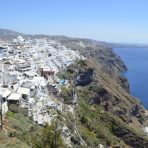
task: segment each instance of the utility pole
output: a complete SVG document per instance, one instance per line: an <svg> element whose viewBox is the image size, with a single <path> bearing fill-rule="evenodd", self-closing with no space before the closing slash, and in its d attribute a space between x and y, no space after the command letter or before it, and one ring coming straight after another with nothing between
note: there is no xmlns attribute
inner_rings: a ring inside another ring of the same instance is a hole
<svg viewBox="0 0 148 148"><path fill-rule="evenodd" d="M19 115L20 113L20 98L19 101L19 105L18 103L19 107Z"/></svg>
<svg viewBox="0 0 148 148"><path fill-rule="evenodd" d="M57 148L57 129L58 131L57 127L57 123L58 119L56 119L56 123L55 132L55 148Z"/></svg>
<svg viewBox="0 0 148 148"><path fill-rule="evenodd" d="M2 63L2 86L4 83L4 63Z"/></svg>
<svg viewBox="0 0 148 148"><path fill-rule="evenodd" d="M1 123L0 128L3 129L3 121L2 108L2 95L0 93L0 107L1 105L0 110L0 114L1 118L0 119L1 119Z"/></svg>

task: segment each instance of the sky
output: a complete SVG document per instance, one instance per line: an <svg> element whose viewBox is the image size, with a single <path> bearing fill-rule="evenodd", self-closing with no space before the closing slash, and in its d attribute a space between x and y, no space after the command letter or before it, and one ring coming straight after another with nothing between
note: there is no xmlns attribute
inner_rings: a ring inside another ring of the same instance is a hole
<svg viewBox="0 0 148 148"><path fill-rule="evenodd" d="M143 43L148 44L148 0L0 0L0 28L11 29L20 32L32 34L39 34L60 35L64 35L72 37L88 38L103 41L113 42L132 43Z"/></svg>

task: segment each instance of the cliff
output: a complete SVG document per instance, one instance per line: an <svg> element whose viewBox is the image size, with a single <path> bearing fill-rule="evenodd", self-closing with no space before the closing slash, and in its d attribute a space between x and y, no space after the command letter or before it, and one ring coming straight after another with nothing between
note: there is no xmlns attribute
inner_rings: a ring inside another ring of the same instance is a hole
<svg viewBox="0 0 148 148"><path fill-rule="evenodd" d="M71 139L71 143L75 148L80 147L83 142L89 147L99 147L99 144L103 144L104 146L133 147L142 148L147 147L148 143L148 137L144 133L142 129L143 125L146 120L145 111L143 107L138 100L132 97L129 93L129 87L128 80L120 75L121 71L122 72L128 69L127 68L119 56L118 56L111 50L117 45L86 39L80 39L70 38L62 36L29 35L25 35L25 37L38 38L46 37L47 39L59 41L64 45L74 50L78 50L86 57L87 61L79 61L74 64L69 66L67 70L61 72L64 77L71 80L75 77L75 71L79 70L84 71L87 69L91 68L95 69L95 76L92 81L86 86L76 86L77 98L77 102L74 106L71 98L71 94L73 86L71 82L70 87L63 89L60 95L65 102L64 103L73 106L73 112L59 112L58 114L61 122L65 124L70 132L73 133ZM23 137L22 131L20 131L19 138L21 137L21 140L26 142L26 138L28 140L29 135L27 131L23 129L24 133L27 138ZM9 31L1 38L12 40L12 35L18 35L13 33L9 36ZM31 122L26 120L23 122ZM18 123L19 126L22 123ZM9 122L11 120L8 118Z"/></svg>
<svg viewBox="0 0 148 148"><path fill-rule="evenodd" d="M101 42L87 39L72 39L68 38L70 39L57 40L59 41L66 46L75 50L79 50L81 54L85 56L85 57L89 59L90 58L94 59L96 61L100 64L102 72L109 74L110 77L117 81L120 85L121 86L128 92L129 92L129 84L127 79L121 75L121 72L123 72L127 70L127 68L126 66L120 57L113 52L112 48L116 47L118 45L110 44L105 42Z"/></svg>
<svg viewBox="0 0 148 148"><path fill-rule="evenodd" d="M117 81L111 78L109 74L102 72L102 68L100 63L92 58L90 58L84 62L79 62L72 65L65 71L62 74L68 79L72 79L75 75L76 69L81 69L79 70L84 71L90 67L95 69L95 76L92 82L85 86L77 86L78 101L75 107L75 114L76 118L73 117L73 114L67 113L66 116L66 122L65 123L72 133L74 131L73 120L76 120L77 126L79 133L89 148L90 147L96 147L100 144L111 146L130 147L145 147L148 143L148 138L144 133L142 129L143 125L146 120L145 112L144 107L140 105L139 101L134 98L124 89L119 85ZM70 104L72 98L68 95L71 92L70 88L74 88L71 85L67 91L63 91L62 95L66 103ZM74 146L79 147L81 141L76 133L73 138L75 139Z"/></svg>

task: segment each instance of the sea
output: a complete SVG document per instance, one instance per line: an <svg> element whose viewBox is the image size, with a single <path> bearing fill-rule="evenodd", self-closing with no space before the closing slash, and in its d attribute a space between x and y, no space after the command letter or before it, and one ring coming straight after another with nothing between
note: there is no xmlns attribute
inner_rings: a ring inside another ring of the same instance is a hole
<svg viewBox="0 0 148 148"><path fill-rule="evenodd" d="M129 80L130 88L131 95L139 99L140 101L147 110L148 108L148 48L141 48L138 47L134 48L117 48L113 49L116 54L119 55L124 62L128 69L128 70L122 73L122 75L123 75Z"/></svg>

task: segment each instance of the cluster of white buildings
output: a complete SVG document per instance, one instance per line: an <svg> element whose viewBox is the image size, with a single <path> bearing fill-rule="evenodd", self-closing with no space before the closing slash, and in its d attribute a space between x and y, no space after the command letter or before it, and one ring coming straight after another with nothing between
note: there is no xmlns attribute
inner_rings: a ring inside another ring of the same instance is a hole
<svg viewBox="0 0 148 148"><path fill-rule="evenodd" d="M60 70L64 69L71 64L77 60L83 58L78 52L70 49L56 42L45 39L37 39L29 40L22 39L24 38L20 36L16 38L18 39L14 39L12 43L8 45L6 45L0 49L0 98L2 106L2 114L5 115L7 111L11 108L18 110L20 113L23 108L27 113L27 115L39 124L51 123L51 120L57 115L53 113L52 114L52 110L62 110L62 105L59 103L57 103L49 97L53 94L49 94L47 87L47 85L55 87L60 92L61 81L56 75Z"/></svg>

